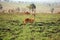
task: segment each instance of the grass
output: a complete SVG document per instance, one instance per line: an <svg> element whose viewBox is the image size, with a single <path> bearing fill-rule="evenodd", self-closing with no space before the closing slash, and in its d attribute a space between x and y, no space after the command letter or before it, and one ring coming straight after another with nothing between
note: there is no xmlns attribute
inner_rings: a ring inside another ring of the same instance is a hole
<svg viewBox="0 0 60 40"><path fill-rule="evenodd" d="M34 17L31 15L27 15L13 14L2 14L4 13L0 14L0 40L60 40L60 14L41 14L43 13L39 14L36 14L35 21L35 23L33 24L20 25L22 24L24 19L28 17L30 18Z"/></svg>

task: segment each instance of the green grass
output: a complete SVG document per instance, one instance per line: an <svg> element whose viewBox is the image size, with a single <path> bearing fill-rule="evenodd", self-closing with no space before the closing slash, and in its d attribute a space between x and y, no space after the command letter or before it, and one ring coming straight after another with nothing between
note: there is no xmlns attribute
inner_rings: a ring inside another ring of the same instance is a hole
<svg viewBox="0 0 60 40"><path fill-rule="evenodd" d="M41 14L43 13L39 14L36 14L35 19L35 23L33 24L20 25L22 24L24 19L28 17L30 18L34 17L31 15L27 15L13 14L2 14L4 13L0 14L0 40L60 40L60 14Z"/></svg>

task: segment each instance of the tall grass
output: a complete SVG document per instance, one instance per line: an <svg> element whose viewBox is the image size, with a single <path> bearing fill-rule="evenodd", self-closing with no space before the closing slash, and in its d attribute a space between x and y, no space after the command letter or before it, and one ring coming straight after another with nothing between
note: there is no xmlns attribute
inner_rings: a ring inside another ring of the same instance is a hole
<svg viewBox="0 0 60 40"><path fill-rule="evenodd" d="M24 19L28 17L31 18L34 16L32 15L27 15L13 14L0 14L0 40L60 40L59 36L60 38L60 14L44 14L40 13L42 14L36 14L35 20L36 18L35 23L36 24L32 24L20 25L23 23Z"/></svg>

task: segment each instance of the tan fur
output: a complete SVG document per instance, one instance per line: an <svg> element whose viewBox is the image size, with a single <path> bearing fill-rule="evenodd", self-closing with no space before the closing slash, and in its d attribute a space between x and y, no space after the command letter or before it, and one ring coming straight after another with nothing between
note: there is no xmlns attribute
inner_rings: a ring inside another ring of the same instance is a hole
<svg viewBox="0 0 60 40"><path fill-rule="evenodd" d="M26 18L23 23L25 24L28 23L33 23L34 21L34 19L33 18L29 19L31 18Z"/></svg>

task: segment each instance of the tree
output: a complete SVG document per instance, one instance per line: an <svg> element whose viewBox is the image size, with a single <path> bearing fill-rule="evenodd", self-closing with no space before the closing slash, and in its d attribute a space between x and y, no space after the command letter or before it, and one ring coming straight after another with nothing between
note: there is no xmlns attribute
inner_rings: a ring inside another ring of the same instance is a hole
<svg viewBox="0 0 60 40"><path fill-rule="evenodd" d="M2 11L3 6L2 8L2 4L0 4L0 8Z"/></svg>
<svg viewBox="0 0 60 40"><path fill-rule="evenodd" d="M54 8L51 8L51 13L55 12L54 11Z"/></svg>
<svg viewBox="0 0 60 40"><path fill-rule="evenodd" d="M54 4L48 4L49 7L51 7L51 13L55 12L54 11Z"/></svg>
<svg viewBox="0 0 60 40"><path fill-rule="evenodd" d="M33 4L30 4L28 8L30 9L28 10L32 10L30 11L35 12L36 8L35 4L31 3Z"/></svg>

